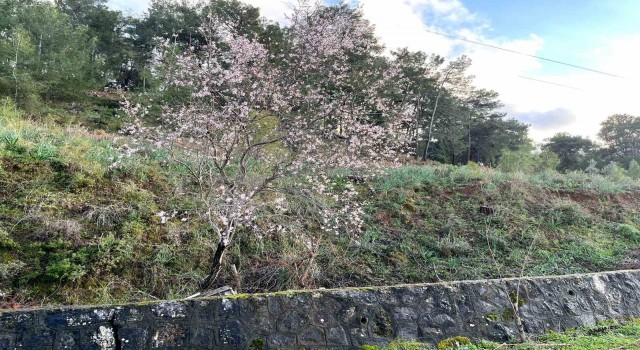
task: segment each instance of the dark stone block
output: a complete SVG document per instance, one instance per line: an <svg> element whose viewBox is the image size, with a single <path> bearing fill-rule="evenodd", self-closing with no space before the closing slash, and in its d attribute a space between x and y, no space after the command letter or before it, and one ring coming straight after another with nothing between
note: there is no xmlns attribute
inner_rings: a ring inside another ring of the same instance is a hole
<svg viewBox="0 0 640 350"><path fill-rule="evenodd" d="M239 345L243 343L242 329L241 325L239 321L234 321L218 326L218 344L223 346L234 345Z"/></svg>
<svg viewBox="0 0 640 350"><path fill-rule="evenodd" d="M76 332L70 331L58 331L55 338L53 350L70 349L74 349L80 345L78 344L82 344L80 335Z"/></svg>
<svg viewBox="0 0 640 350"><path fill-rule="evenodd" d="M475 298L471 295L471 291L466 288L460 288L463 289L462 294L455 294L452 298L455 304L457 311L457 313L463 317L472 317L475 313L474 304L473 302Z"/></svg>
<svg viewBox="0 0 640 350"><path fill-rule="evenodd" d="M15 341L15 347L20 348L28 349L40 347L52 347L53 345L55 335L53 331L47 328L41 327L35 327L23 332L19 332Z"/></svg>
<svg viewBox="0 0 640 350"><path fill-rule="evenodd" d="M236 301L231 299L223 298L218 301L218 307L215 314L216 320L221 320L219 321L225 320L236 319L239 317L239 313L240 309Z"/></svg>
<svg viewBox="0 0 640 350"><path fill-rule="evenodd" d="M398 324L397 327L397 337L398 339L409 340L416 340L420 338L418 325L413 323L408 323L410 324Z"/></svg>
<svg viewBox="0 0 640 350"><path fill-rule="evenodd" d="M135 323L120 327L117 330L117 334L118 340L121 345L123 350L126 349L142 349L146 348L148 343L149 337L149 326L144 323Z"/></svg>
<svg viewBox="0 0 640 350"><path fill-rule="evenodd" d="M393 319L397 322L415 322L418 318L417 314L415 310L415 309L408 307L398 307L394 308L392 313L393 317Z"/></svg>
<svg viewBox="0 0 640 350"><path fill-rule="evenodd" d="M219 316L218 312L220 300L204 300L193 300L191 306L193 313L193 318L199 322L208 323L213 323L217 321Z"/></svg>
<svg viewBox="0 0 640 350"><path fill-rule="evenodd" d="M192 333L190 344L196 346L208 349L214 348L216 343L216 336L214 326L208 325L196 325L191 327L191 335Z"/></svg>
<svg viewBox="0 0 640 350"><path fill-rule="evenodd" d="M286 307L282 298L268 298L267 305L268 303L268 310L271 316L275 318L279 318L283 313L287 311Z"/></svg>
<svg viewBox="0 0 640 350"><path fill-rule="evenodd" d="M436 326L442 328L447 328L456 325L456 321L450 316L446 314L441 314L430 317L430 319L431 323Z"/></svg>
<svg viewBox="0 0 640 350"><path fill-rule="evenodd" d="M298 312L292 312L284 315L278 323L277 328L279 332L297 333L301 330L305 328L309 325L309 316L305 314Z"/></svg>
<svg viewBox="0 0 640 350"><path fill-rule="evenodd" d="M356 323L360 323L360 318L359 313L356 307L354 306L349 306L340 311L337 315L338 321L339 322L344 325L350 325ZM366 315L362 317L366 317Z"/></svg>
<svg viewBox="0 0 640 350"><path fill-rule="evenodd" d="M32 313L28 312L6 313L0 313L0 330L11 331L19 331L28 327L32 327L38 324L38 321L40 314L39 312L34 312Z"/></svg>
<svg viewBox="0 0 640 350"><path fill-rule="evenodd" d="M504 324L495 324L490 327L489 334L489 340L498 341L507 341L512 339L516 337L518 333L514 326L508 326Z"/></svg>
<svg viewBox="0 0 640 350"><path fill-rule="evenodd" d="M133 323L142 321L144 318L144 313L143 308L131 307L121 307L115 309L114 324L117 325L125 325Z"/></svg>
<svg viewBox="0 0 640 350"><path fill-rule="evenodd" d="M324 330L320 328L316 327L311 327L303 332L298 338L298 343L301 345L322 345L326 344Z"/></svg>
<svg viewBox="0 0 640 350"><path fill-rule="evenodd" d="M296 342L296 341L295 337L286 335L279 334L275 334L268 337L268 347L283 348L295 346Z"/></svg>
<svg viewBox="0 0 640 350"><path fill-rule="evenodd" d="M349 340L346 333L342 327L331 327L327 332L326 338L327 340L327 344L330 345L349 345Z"/></svg>
<svg viewBox="0 0 640 350"><path fill-rule="evenodd" d="M427 325L421 324L418 328L419 339L426 342L435 343L436 340L444 338L444 334L443 329L436 327L432 325Z"/></svg>
<svg viewBox="0 0 640 350"><path fill-rule="evenodd" d="M526 332L530 334L542 334L549 330L551 326L550 324L545 323L545 320L539 319L525 319L524 321L523 319L523 324L525 331Z"/></svg>
<svg viewBox="0 0 640 350"><path fill-rule="evenodd" d="M365 306L366 305L373 305L379 302L378 294L379 296L380 292L376 290L347 290L340 293L344 296L349 300L351 304L361 305Z"/></svg>
<svg viewBox="0 0 640 350"><path fill-rule="evenodd" d="M418 307L419 311L424 314L445 313L450 314L456 312L455 305L450 298L455 292L448 289L442 286L430 286L425 288L425 292L424 293L425 297L422 303Z"/></svg>
<svg viewBox="0 0 640 350"><path fill-rule="evenodd" d="M355 345L362 345L361 341L363 340L361 339L368 339L369 335L366 327L354 327L349 330L349 335L351 342Z"/></svg>
<svg viewBox="0 0 640 350"><path fill-rule="evenodd" d="M184 346L187 336L187 330L182 324L174 323L163 323L159 325L158 324L158 328L154 330L150 330L151 342L152 348L176 347L180 347Z"/></svg>
<svg viewBox="0 0 640 350"><path fill-rule="evenodd" d="M9 334L0 334L0 350L8 350L13 347L14 340L14 336Z"/></svg>
<svg viewBox="0 0 640 350"><path fill-rule="evenodd" d="M248 329L251 329L252 334L267 335L272 334L276 332L276 321L267 313L257 313L257 314L248 319L241 318Z"/></svg>
<svg viewBox="0 0 640 350"><path fill-rule="evenodd" d="M254 317L259 314L263 317L268 314L268 305L267 298L263 297L253 297L249 298L241 298L233 299L233 303L234 303L238 311L240 317L244 319L249 319Z"/></svg>
<svg viewBox="0 0 640 350"><path fill-rule="evenodd" d="M324 327L336 325L341 323L339 315L343 314L344 306L335 299L323 296L321 297L314 298L313 305L313 311L309 311L310 317L310 323L320 327Z"/></svg>

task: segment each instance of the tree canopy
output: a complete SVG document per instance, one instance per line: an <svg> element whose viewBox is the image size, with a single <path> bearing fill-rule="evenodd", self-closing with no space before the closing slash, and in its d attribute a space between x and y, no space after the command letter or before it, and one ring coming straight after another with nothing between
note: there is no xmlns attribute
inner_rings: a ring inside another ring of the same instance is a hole
<svg viewBox="0 0 640 350"><path fill-rule="evenodd" d="M317 109L320 104L308 103L296 107L323 120L323 127L344 132L344 111L365 108L367 123L378 126L395 120L401 124L397 137L404 140L398 150L417 158L455 164L474 162L496 166L505 150L527 149L527 126L504 113L499 93L473 85L473 76L468 73L472 62L465 56L449 59L424 52L399 49L387 55L370 26L359 11L345 3L317 8L316 19L318 23L341 16L356 19L360 25L353 34L362 36L362 42L346 51L343 63L318 56L332 47L318 47L318 41L330 33L339 37L348 34L320 28L312 41L305 34L316 27L294 22L284 26L264 19L257 8L235 0L213 0L206 2L191 2L175 0L153 0L143 16L132 17L108 8L105 0L0 1L0 90L0 94L12 97L23 108L34 111L45 101L73 101L105 86L117 87L154 96L159 100L179 102L184 95L164 82L176 63L174 56L188 51L200 55L207 54L206 46L217 44L221 53L229 51L227 36L232 33L256 42L266 50L269 63L282 67L297 85L312 86L325 96L325 110ZM640 156L640 118L626 114L615 114L605 121L599 134L603 147L587 138L560 133L545 141L542 149L556 154L560 161L557 170L564 171L585 169L593 158L603 167L612 160L626 167ZM223 30L215 35L207 35L202 29L214 17ZM318 65L298 66L300 56L315 53ZM175 55L160 55L169 43ZM327 68L340 63L340 72Z"/></svg>

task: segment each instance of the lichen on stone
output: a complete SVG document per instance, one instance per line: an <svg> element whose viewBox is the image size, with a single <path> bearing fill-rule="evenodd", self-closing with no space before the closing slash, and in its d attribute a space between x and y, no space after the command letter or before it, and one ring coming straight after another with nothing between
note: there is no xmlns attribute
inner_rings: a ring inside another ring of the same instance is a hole
<svg viewBox="0 0 640 350"><path fill-rule="evenodd" d="M93 342L98 345L101 350L110 350L115 349L116 341L114 337L114 333L112 328L105 326L100 326L97 332L92 337Z"/></svg>

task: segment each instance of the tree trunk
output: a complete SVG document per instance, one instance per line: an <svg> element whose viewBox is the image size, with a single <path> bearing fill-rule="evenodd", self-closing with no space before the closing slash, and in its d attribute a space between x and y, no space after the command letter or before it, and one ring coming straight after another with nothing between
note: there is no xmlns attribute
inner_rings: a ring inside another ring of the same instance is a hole
<svg viewBox="0 0 640 350"><path fill-rule="evenodd" d="M38 49L38 64L40 65L42 53L42 42L43 36L41 33L40 35Z"/></svg>
<svg viewBox="0 0 640 350"><path fill-rule="evenodd" d="M213 283L216 279L222 268L222 262L223 256L228 246L222 238L218 244L215 251L211 264L210 270L208 275L203 280L200 284L200 290L203 291L210 289Z"/></svg>
<svg viewBox="0 0 640 350"><path fill-rule="evenodd" d="M14 100L17 105L18 97L18 79L17 70L18 66L19 50L21 43L21 36L18 34L16 34L18 38L14 39L15 47L15 63L13 69L13 75L15 82L15 89Z"/></svg>
<svg viewBox="0 0 640 350"><path fill-rule="evenodd" d="M467 162L468 164L471 160L471 112L469 112L468 123L468 141L467 158Z"/></svg>
<svg viewBox="0 0 640 350"><path fill-rule="evenodd" d="M419 156L419 152L418 137L420 128L421 106L421 96L419 96L417 102L417 104L415 116L415 131L413 137L415 141L415 154L416 160Z"/></svg>
<svg viewBox="0 0 640 350"><path fill-rule="evenodd" d="M456 151L455 146L452 146L451 163L453 165L455 165Z"/></svg>
<svg viewBox="0 0 640 350"><path fill-rule="evenodd" d="M438 105L439 99L441 95L442 88L440 88L437 95L436 99L430 122L429 131L428 130L427 140L423 154L422 159L425 162L428 158L428 150L430 145L431 139L434 120Z"/></svg>

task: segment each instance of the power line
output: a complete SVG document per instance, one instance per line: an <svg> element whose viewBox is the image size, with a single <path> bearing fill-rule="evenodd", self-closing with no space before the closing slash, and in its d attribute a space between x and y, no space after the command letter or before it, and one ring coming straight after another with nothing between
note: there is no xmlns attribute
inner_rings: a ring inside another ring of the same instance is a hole
<svg viewBox="0 0 640 350"><path fill-rule="evenodd" d="M553 85L568 88L581 91L589 91L584 89L566 85L561 84L543 80L533 78L529 77L521 76L517 76L520 78L538 82Z"/></svg>
<svg viewBox="0 0 640 350"><path fill-rule="evenodd" d="M424 30L430 33L450 38L467 42L488 47L495 49L526 56L558 64L567 66L600 74L618 78L625 78L622 76L577 65L556 60L534 55L529 54L522 52L501 47L481 42L468 39L461 37L448 34L431 30L425 28Z"/></svg>

